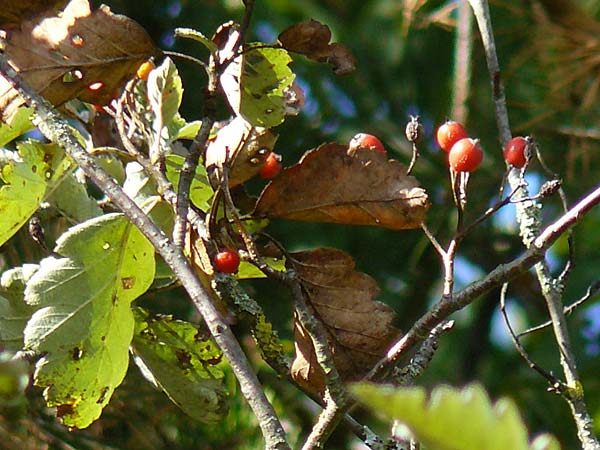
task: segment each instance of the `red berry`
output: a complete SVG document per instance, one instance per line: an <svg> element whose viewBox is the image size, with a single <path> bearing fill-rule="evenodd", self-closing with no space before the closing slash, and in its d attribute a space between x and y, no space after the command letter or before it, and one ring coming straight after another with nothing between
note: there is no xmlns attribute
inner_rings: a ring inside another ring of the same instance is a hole
<svg viewBox="0 0 600 450"><path fill-rule="evenodd" d="M376 137L370 134L364 133L358 133L350 140L349 147L349 152L353 154L360 149L369 149L376 150L382 153L386 153L385 147L380 140Z"/></svg>
<svg viewBox="0 0 600 450"><path fill-rule="evenodd" d="M519 136L514 138L509 141L505 147L504 152L504 159L510 164L515 167L520 168L524 166L527 160L526 156L527 140L524 138Z"/></svg>
<svg viewBox="0 0 600 450"><path fill-rule="evenodd" d="M479 144L479 139L463 138L454 144L450 150L448 157L449 165L457 172L472 172L478 168L483 158L483 152Z"/></svg>
<svg viewBox="0 0 600 450"><path fill-rule="evenodd" d="M281 156L276 153L272 152L266 156L265 162L263 166L259 172L259 176L264 179L271 179L276 177L280 173L282 168L281 163Z"/></svg>
<svg viewBox="0 0 600 450"><path fill-rule="evenodd" d="M447 121L438 128L436 136L437 137L437 141L442 150L447 152L451 149L454 144L460 140L468 137L467 133L463 126L459 123L454 121Z"/></svg>
<svg viewBox="0 0 600 450"><path fill-rule="evenodd" d="M216 269L222 272L227 273L234 273L238 270L240 263L240 257L238 253L232 250L228 249L224 249L217 253L214 258L214 262Z"/></svg>

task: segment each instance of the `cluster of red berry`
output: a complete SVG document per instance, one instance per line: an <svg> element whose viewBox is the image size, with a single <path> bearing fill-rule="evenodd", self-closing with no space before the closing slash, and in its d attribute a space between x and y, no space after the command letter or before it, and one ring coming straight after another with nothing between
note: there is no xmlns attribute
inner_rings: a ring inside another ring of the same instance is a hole
<svg viewBox="0 0 600 450"><path fill-rule="evenodd" d="M443 124L438 128L436 136L438 144L443 151L448 152L448 162L451 168L457 172L471 172L477 169L483 160L483 153L478 139L469 138L465 129L462 124L449 120ZM508 142L504 150L504 157L506 161L513 166L519 168L523 167L527 161L527 156L526 152L528 143L527 139L519 136L512 139Z"/></svg>

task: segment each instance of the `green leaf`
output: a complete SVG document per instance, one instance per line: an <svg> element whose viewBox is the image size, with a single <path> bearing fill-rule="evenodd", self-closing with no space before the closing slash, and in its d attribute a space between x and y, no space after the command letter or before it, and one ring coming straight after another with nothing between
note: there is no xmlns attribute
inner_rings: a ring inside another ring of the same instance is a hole
<svg viewBox="0 0 600 450"><path fill-rule="evenodd" d="M200 209L205 212L211 208L210 201L212 199L214 192L211 187L207 177L206 170L202 164L198 164L195 176L192 182L190 190L190 199L193 204ZM172 154L166 157L166 173L167 177L172 184L177 189L180 174L184 159L182 156Z"/></svg>
<svg viewBox="0 0 600 450"><path fill-rule="evenodd" d="M54 250L60 257L51 256L41 261L40 268L28 282L25 292L25 301L38 308L25 328L25 347L42 356L35 366L34 383L45 388L44 395L49 407L55 407L67 426L83 429L99 417L115 389L122 381L128 366L128 348L133 337L134 319L130 304L151 285L154 275L154 252L151 245L138 229L129 223L122 214L107 214L73 227L60 237Z"/></svg>
<svg viewBox="0 0 600 450"><path fill-rule="evenodd" d="M493 405L483 387L474 383L459 391L446 385L435 388L429 397L423 387L396 387L363 383L356 383L349 389L362 404L379 413L389 420L397 420L407 425L420 441L433 450L523 450L543 448L547 450L559 450L559 445L553 438L545 437L546 447L529 446L526 428L513 402L507 399L502 399Z"/></svg>
<svg viewBox="0 0 600 450"><path fill-rule="evenodd" d="M24 266L12 269L2 273L0 280L0 347L6 350L19 351L23 346L23 332L26 324L35 310L35 308L27 305L24 301L24 292L26 283L37 270L39 266L35 264L25 264Z"/></svg>
<svg viewBox="0 0 600 450"><path fill-rule="evenodd" d="M20 107L17 111L10 125L0 122L0 147L4 146L18 137L35 128L31 122L32 109L24 107Z"/></svg>
<svg viewBox="0 0 600 450"><path fill-rule="evenodd" d="M286 105L285 91L292 85L295 76L288 65L292 60L287 51L279 48L254 48L245 53L243 69L240 82L241 86L240 113L245 119L253 125L271 128L280 124L284 121Z"/></svg>
<svg viewBox="0 0 600 450"><path fill-rule="evenodd" d="M135 356L135 361L146 378L166 393L169 398L188 415L202 422L213 423L222 419L228 411L227 394L224 382L224 364L222 353L206 332L187 322L175 320L170 316L152 316L149 312L137 307L134 312L136 322L135 333L132 345L132 351Z"/></svg>
<svg viewBox="0 0 600 450"><path fill-rule="evenodd" d="M58 210L62 216L67 218L72 223L80 223L90 219L101 215L102 211L95 200L90 197L86 189L85 185L77 180L74 174L70 174L65 177L63 182L58 185L56 190L47 198L47 202Z"/></svg>
<svg viewBox="0 0 600 450"><path fill-rule="evenodd" d="M169 136L172 141L184 139L189 140L193 140L198 133L201 127L202 122L198 120L187 123L183 118L179 123L174 119L169 125Z"/></svg>
<svg viewBox="0 0 600 450"><path fill-rule="evenodd" d="M53 144L44 144L31 140L18 144L18 155L13 152L5 151L5 155L9 156L9 161L2 168L0 174L0 184L4 184L0 189L0 246L9 240L37 209L40 203L52 193L63 180L68 171L75 166L59 147Z"/></svg>
<svg viewBox="0 0 600 450"><path fill-rule="evenodd" d="M154 131L156 133L162 132L162 128L171 122L175 117L181 104L183 93L183 89L182 82L175 65L170 58L165 58L162 64L150 72L147 82L148 96L149 102L155 116Z"/></svg>
<svg viewBox="0 0 600 450"><path fill-rule="evenodd" d="M235 277L239 279L244 279L265 278L266 276L263 272L254 265L243 260L240 264L238 271ZM262 259L272 268L276 270L284 272L286 270L285 263L285 258L278 258L266 257Z"/></svg>
<svg viewBox="0 0 600 450"><path fill-rule="evenodd" d="M123 188L126 194L130 196L142 209L148 213L153 222L163 230L167 235L171 233L174 221L174 214L172 208L165 202L162 199L158 193L156 183L147 173L138 162L133 162L126 165L126 178Z"/></svg>
<svg viewBox="0 0 600 450"><path fill-rule="evenodd" d="M175 28L175 37L181 37L197 41L206 47L211 53L215 53L218 49L216 44L210 39L205 36L200 32L196 30L188 28Z"/></svg>

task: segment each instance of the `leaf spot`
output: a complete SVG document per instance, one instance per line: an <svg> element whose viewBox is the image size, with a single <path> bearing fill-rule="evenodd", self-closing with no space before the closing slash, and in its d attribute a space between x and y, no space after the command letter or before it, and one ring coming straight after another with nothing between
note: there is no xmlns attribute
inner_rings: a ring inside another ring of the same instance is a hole
<svg viewBox="0 0 600 450"><path fill-rule="evenodd" d="M98 399L96 403L98 404L102 404L105 401L110 390L111 389L107 386L105 386L102 390Z"/></svg>
<svg viewBox="0 0 600 450"><path fill-rule="evenodd" d="M135 277L123 277L121 280L122 285L123 289L128 290L126 289L131 289L134 287L135 283Z"/></svg>
<svg viewBox="0 0 600 450"><path fill-rule="evenodd" d="M111 246L109 242L105 242L102 247L102 249L106 250L110 249Z"/></svg>
<svg viewBox="0 0 600 450"><path fill-rule="evenodd" d="M72 351L72 358L75 362L76 361L80 360L83 356L84 353L83 350L78 347L75 347Z"/></svg>

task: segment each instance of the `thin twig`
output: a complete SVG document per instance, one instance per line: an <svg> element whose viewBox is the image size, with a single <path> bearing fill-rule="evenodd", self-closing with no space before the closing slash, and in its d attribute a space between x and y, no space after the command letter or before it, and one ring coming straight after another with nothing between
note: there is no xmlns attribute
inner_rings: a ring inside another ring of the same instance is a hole
<svg viewBox="0 0 600 450"><path fill-rule="evenodd" d="M490 290L513 279L529 269L543 258L546 250L563 234L574 225L594 206L600 202L600 185L597 188L572 207L562 216L549 226L535 239L530 247L520 256L510 262L498 266L481 279L474 282L455 294L449 299L442 297L433 307L414 323L410 330L397 342L390 349L385 358L378 362L365 378L367 380L378 380L385 376L389 369L397 363L401 356L405 355L412 348L426 338L432 329L446 319L451 314L465 307Z"/></svg>
<svg viewBox="0 0 600 450"><path fill-rule="evenodd" d="M287 450L291 447L286 443L285 433L277 416L239 344L229 326L220 316L180 248L176 247L131 198L127 196L123 190L110 175L105 172L85 150L73 134L67 121L44 99L28 86L8 62L5 55L0 54L0 72L20 94L36 114L35 123L44 136L64 149L83 171L123 212L128 219L144 234L181 282L188 293L194 305L201 314L216 342L222 350L240 384L240 388L257 418L265 439L267 449Z"/></svg>
<svg viewBox="0 0 600 450"><path fill-rule="evenodd" d="M500 294L500 309L511 338L516 349L523 359L525 360L529 367L537 372L548 381L553 390L560 392L564 391L566 387L563 382L542 368L531 359L521 344L519 338L514 331L506 310L506 293L508 289L508 283L503 283Z"/></svg>
<svg viewBox="0 0 600 450"><path fill-rule="evenodd" d="M600 450L600 443L594 435L592 418L587 410L574 356L571 348L570 341L562 306L562 282L553 278L543 257L535 266L536 271L541 288L553 325L554 334L559 348L560 360L566 381L570 388L568 394L563 396L570 406L577 429L578 437L583 446L584 450ZM469 0L477 21L485 52L489 74L492 84L492 95L495 107L495 114L502 147L510 140L511 134L504 90L500 75L500 69L494 39L489 8L487 0ZM533 201L517 203L517 219L519 223L522 240L527 247L531 248L542 236L536 237L541 226L540 213L540 205ZM518 169L512 169L509 173L509 183L514 190L520 184L520 178ZM527 197L527 189L522 189L522 196ZM567 212L564 217L569 216Z"/></svg>
<svg viewBox="0 0 600 450"><path fill-rule="evenodd" d="M567 316L571 314L571 313L596 295L600 289L600 282L597 281L587 288L586 294L576 301L570 305L564 308L564 315ZM548 321L534 327L528 329L518 334L517 337L521 337L531 333L539 331L548 327L552 325L552 321Z"/></svg>

